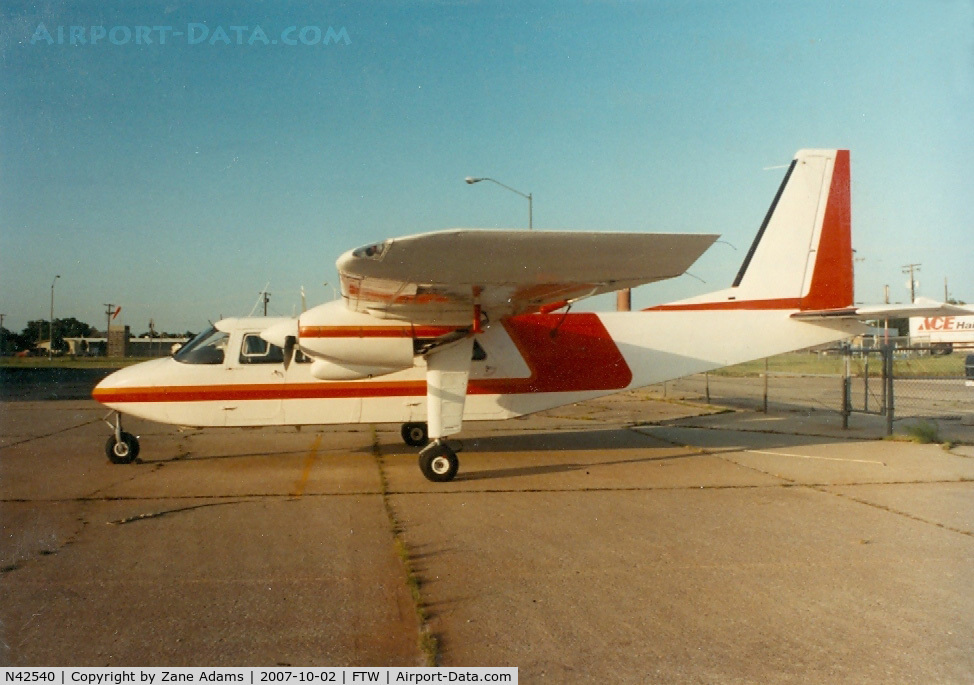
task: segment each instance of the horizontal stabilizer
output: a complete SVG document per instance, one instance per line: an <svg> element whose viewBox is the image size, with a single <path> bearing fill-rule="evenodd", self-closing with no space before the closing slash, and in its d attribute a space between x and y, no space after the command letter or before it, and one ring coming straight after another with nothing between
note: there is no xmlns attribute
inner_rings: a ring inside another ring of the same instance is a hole
<svg viewBox="0 0 974 685"><path fill-rule="evenodd" d="M894 318L926 317L939 316L961 316L974 314L974 308L939 302L926 298L918 298L914 304L874 305L859 307L852 307L828 310L804 311L793 314L792 318L805 319L824 319L847 318L863 320Z"/></svg>

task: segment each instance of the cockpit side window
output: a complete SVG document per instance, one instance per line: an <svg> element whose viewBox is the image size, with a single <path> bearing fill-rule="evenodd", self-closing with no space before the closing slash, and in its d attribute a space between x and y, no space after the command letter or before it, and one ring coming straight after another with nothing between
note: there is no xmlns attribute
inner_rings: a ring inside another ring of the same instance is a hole
<svg viewBox="0 0 974 685"><path fill-rule="evenodd" d="M242 343L239 360L240 364L256 364L283 363L283 352L281 348L269 343L257 334L253 333L244 335Z"/></svg>
<svg viewBox="0 0 974 685"><path fill-rule="evenodd" d="M182 347L174 356L177 361L189 364L220 364L224 362L226 348L229 334L218 330L212 326Z"/></svg>

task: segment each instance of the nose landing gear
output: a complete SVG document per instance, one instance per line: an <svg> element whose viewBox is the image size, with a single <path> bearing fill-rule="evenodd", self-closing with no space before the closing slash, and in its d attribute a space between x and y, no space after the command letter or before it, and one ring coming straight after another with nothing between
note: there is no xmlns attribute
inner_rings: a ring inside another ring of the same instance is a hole
<svg viewBox="0 0 974 685"><path fill-rule="evenodd" d="M133 462L138 456L140 449L138 437L122 430L121 421L121 415L113 411L115 418L114 425L106 419L106 423L112 428L113 434L106 443L105 451L108 458L113 464L127 464Z"/></svg>

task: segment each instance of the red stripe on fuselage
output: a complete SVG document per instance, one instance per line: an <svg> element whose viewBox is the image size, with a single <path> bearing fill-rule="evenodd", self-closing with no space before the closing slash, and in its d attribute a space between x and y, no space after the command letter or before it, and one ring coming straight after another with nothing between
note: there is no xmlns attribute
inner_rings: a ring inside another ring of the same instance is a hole
<svg viewBox="0 0 974 685"><path fill-rule="evenodd" d="M566 315L531 315L507 320L502 323L532 372L528 378L470 379L467 394L512 394L617 390L627 387L632 380L632 374L618 347L611 338L597 315L585 313ZM93 398L105 404L120 403L311 399L327 399L422 396L426 394L426 382L422 380L403 381L364 380L333 382L201 385L118 388L95 388Z"/></svg>
<svg viewBox="0 0 974 685"><path fill-rule="evenodd" d="M300 328L298 335L302 338L429 338L434 338L454 332L459 329L455 327L439 326L421 326L402 325L398 326L305 326Z"/></svg>

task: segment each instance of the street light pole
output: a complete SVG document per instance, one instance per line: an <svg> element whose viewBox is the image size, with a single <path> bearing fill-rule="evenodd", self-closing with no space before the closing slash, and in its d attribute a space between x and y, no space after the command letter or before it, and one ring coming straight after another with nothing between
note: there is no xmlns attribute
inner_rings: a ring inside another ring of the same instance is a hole
<svg viewBox="0 0 974 685"><path fill-rule="evenodd" d="M53 334L54 312L54 292L56 280L60 278L60 275L56 275L52 281L51 290L50 316L49 345L49 361L51 361L53 356L53 343L54 339Z"/></svg>
<svg viewBox="0 0 974 685"><path fill-rule="evenodd" d="M502 183L492 178L486 177L476 178L467 176L465 182L471 185L483 181L490 181L527 199L529 204L529 230L533 229L533 193L528 193L526 194Z"/></svg>

